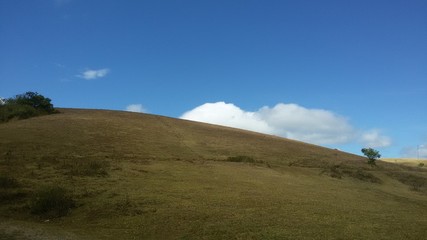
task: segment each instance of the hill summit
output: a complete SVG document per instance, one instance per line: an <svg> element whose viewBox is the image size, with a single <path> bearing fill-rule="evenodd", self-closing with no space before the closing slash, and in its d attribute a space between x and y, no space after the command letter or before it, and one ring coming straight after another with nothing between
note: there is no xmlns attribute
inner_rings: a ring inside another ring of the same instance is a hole
<svg viewBox="0 0 427 240"><path fill-rule="evenodd" d="M161 238L168 239L184 238L191 239L317 239L419 239L427 235L425 226L427 205L427 173L425 169L380 162L376 167L368 166L365 158L336 150L273 136L237 129L147 114L101 110L59 109L61 113L0 124L0 214L0 237L26 239L64 238L71 239ZM60 208L51 201L44 207L43 198L68 204Z"/></svg>

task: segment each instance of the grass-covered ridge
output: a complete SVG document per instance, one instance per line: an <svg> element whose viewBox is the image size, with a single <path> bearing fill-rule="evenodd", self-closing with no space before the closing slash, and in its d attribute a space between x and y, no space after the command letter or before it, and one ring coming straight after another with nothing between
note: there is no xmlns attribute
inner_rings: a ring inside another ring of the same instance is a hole
<svg viewBox="0 0 427 240"><path fill-rule="evenodd" d="M272 136L224 127L151 115L124 112L68 109L59 109L62 113L0 124L0 238L31 239L30 235L34 236L76 239L178 239L421 239L426 235L427 207L426 168L397 165L380 161L374 166L367 165L365 158L334 150ZM42 195L47 200L49 208L37 208ZM64 202L65 208L58 207L57 202Z"/></svg>

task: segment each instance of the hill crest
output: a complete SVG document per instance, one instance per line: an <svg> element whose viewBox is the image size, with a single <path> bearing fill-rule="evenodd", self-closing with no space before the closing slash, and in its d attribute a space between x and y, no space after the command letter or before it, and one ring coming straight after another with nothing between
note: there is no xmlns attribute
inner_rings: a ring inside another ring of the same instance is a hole
<svg viewBox="0 0 427 240"><path fill-rule="evenodd" d="M57 154L62 155L79 154L77 155L94 154L109 156L120 153L124 155L148 159L200 159L223 160L230 156L245 155L274 164L285 165L294 163L313 164L317 161L363 161L363 157L302 142L245 130L210 124L149 114L106 110L64 109L60 109L61 113L8 123L0 126L0 130L4 136L10 136L9 140L15 140L21 142L21 148L28 144L32 145L37 141L40 151L44 152L48 149L61 149ZM34 133L29 136L28 132Z"/></svg>

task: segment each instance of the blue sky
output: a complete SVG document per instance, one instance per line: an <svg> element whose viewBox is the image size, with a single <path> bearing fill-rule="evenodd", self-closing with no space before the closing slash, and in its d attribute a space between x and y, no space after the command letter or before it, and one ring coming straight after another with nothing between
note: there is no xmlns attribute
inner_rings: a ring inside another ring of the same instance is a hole
<svg viewBox="0 0 427 240"><path fill-rule="evenodd" d="M28 0L0 0L0 97L9 97L28 91L36 91L52 99L55 106L63 107L109 109L138 111L228 125L310 142L359 154L362 147L371 146L379 149L384 157L427 157L427 14L427 1L407 0L308 1L250 1L194 1Z"/></svg>

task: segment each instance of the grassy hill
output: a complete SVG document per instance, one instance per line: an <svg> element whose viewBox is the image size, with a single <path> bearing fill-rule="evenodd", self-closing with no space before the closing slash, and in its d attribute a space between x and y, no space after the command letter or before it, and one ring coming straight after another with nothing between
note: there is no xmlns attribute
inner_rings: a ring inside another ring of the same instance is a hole
<svg viewBox="0 0 427 240"><path fill-rule="evenodd" d="M362 157L305 143L247 131L153 115L124 112L94 110L60 109L62 113L0 124L0 239L404 239L423 239L427 233L427 167L414 167L382 162L371 168ZM73 200L73 208L63 217L54 217L51 212L39 213L33 209L45 189L53 189L58 186L67 192L67 197Z"/></svg>

